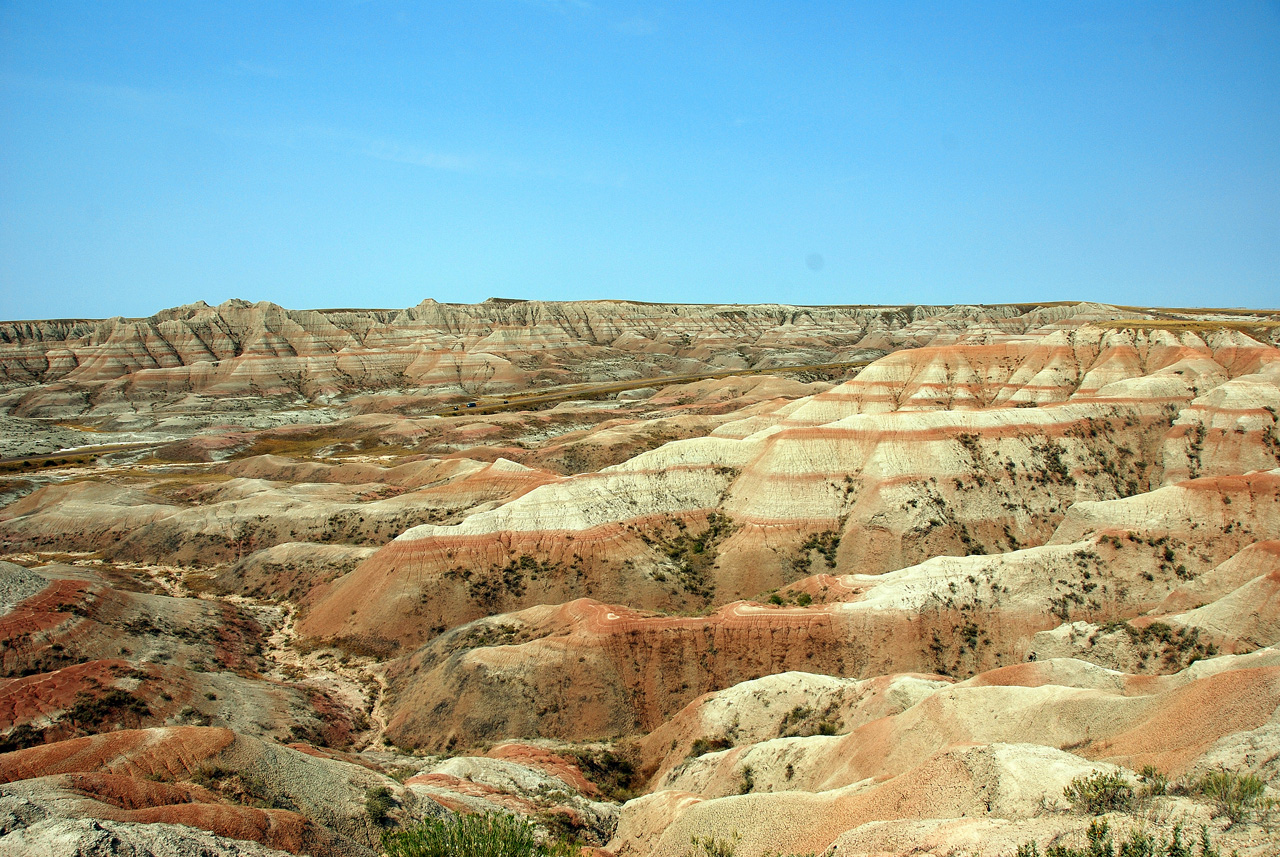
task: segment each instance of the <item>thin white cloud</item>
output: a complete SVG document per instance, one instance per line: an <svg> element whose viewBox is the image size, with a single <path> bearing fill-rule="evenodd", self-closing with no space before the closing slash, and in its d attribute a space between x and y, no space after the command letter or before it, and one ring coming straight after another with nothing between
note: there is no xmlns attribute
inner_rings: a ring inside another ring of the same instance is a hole
<svg viewBox="0 0 1280 857"><path fill-rule="evenodd" d="M614 25L614 29L621 33L634 36L647 36L656 33L658 29L657 24L652 20L637 16L620 21Z"/></svg>
<svg viewBox="0 0 1280 857"><path fill-rule="evenodd" d="M220 128L218 133L263 144L298 149L309 149L318 144L347 154L450 172L471 172L479 170L483 165L479 157L445 152L388 137L375 137L344 128L306 123L275 123L267 125L241 125Z"/></svg>
<svg viewBox="0 0 1280 857"><path fill-rule="evenodd" d="M437 170L456 172L468 172L476 169L477 163L474 157L457 155L428 150L390 140L370 140L361 148L362 153L375 159L419 166Z"/></svg>

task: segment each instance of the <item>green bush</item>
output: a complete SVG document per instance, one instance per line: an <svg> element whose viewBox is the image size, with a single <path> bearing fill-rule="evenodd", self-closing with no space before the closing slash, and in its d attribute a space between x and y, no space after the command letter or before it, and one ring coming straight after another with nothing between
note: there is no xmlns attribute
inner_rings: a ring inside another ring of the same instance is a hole
<svg viewBox="0 0 1280 857"><path fill-rule="evenodd" d="M620 802L625 802L636 796L639 785L639 777L634 765L630 759L608 750L583 748L566 751L576 762L580 771L586 779L598 787L604 799Z"/></svg>
<svg viewBox="0 0 1280 857"><path fill-rule="evenodd" d="M383 833L382 846L388 857L578 857L580 850L577 846L561 841L552 842L540 841L532 824L525 819L498 813L484 813L471 815L458 815L445 819L426 819L407 830Z"/></svg>
<svg viewBox="0 0 1280 857"><path fill-rule="evenodd" d="M722 737L709 738L705 737L698 737L692 744L686 758L696 758L709 753L726 749L733 746L731 741L726 738Z"/></svg>
<svg viewBox="0 0 1280 857"><path fill-rule="evenodd" d="M366 794L365 809L371 821L376 825L385 825L387 815L397 804L390 788L386 786L377 786L367 790Z"/></svg>
<svg viewBox="0 0 1280 857"><path fill-rule="evenodd" d="M1195 848L1183 842L1181 825L1175 825L1170 841L1166 842L1142 831L1131 831L1128 837L1116 847L1106 822L1094 820L1086 833L1087 843L1082 849L1059 845L1051 845L1045 853L1045 857L1220 857L1220 853L1211 845L1207 829L1202 826L1199 847ZM1015 857L1042 857L1038 847L1034 841L1019 846Z"/></svg>
<svg viewBox="0 0 1280 857"><path fill-rule="evenodd" d="M1139 773L1143 793L1147 796L1157 796L1166 794L1168 790L1168 778L1153 765L1145 765Z"/></svg>
<svg viewBox="0 0 1280 857"><path fill-rule="evenodd" d="M741 835L736 830L728 840L712 836L691 836L692 849L686 851L683 857L736 857L736 847ZM790 853L774 850L764 851L763 857L816 857L815 852L807 852L803 854Z"/></svg>
<svg viewBox="0 0 1280 857"><path fill-rule="evenodd" d="M0 754L39 745L44 744L44 734L42 730L38 730L28 723L18 725L6 735L0 737Z"/></svg>
<svg viewBox="0 0 1280 857"><path fill-rule="evenodd" d="M1098 772L1090 776L1076 778L1064 789L1064 795L1075 811L1091 815L1100 815L1108 812L1128 810L1133 804L1134 792L1127 780L1119 772L1107 773Z"/></svg>
<svg viewBox="0 0 1280 857"><path fill-rule="evenodd" d="M722 839L712 836L691 836L691 842L693 849L686 852L684 857L735 857L737 842L741 836L735 831L731 839Z"/></svg>
<svg viewBox="0 0 1280 857"><path fill-rule="evenodd" d="M1257 810L1267 808L1263 798L1266 783L1254 774L1242 774L1224 769L1207 774L1196 785L1196 790L1215 802L1219 814L1225 816L1234 824L1251 818Z"/></svg>

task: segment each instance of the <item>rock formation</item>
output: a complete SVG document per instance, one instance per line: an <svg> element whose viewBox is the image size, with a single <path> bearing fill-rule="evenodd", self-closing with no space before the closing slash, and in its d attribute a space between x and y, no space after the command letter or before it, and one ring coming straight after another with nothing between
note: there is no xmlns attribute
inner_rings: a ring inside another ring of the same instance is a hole
<svg viewBox="0 0 1280 857"><path fill-rule="evenodd" d="M1280 351L1270 314L1057 304L953 307L668 306L614 301L551 303L495 300L471 307L427 301L409 310L292 310L241 301L175 308L146 319L0 322L0 677L0 853L269 854L376 854L382 831L455 812L509 811L612 855L672 855L732 847L740 857L777 853L1012 853L1024 843L1081 843L1088 823L1071 788L1105 774L1141 800L1107 816L1117 830L1205 826L1225 853L1272 854L1266 801L1229 809L1200 786L1213 771L1258 782L1268 798L1280 782Z"/></svg>

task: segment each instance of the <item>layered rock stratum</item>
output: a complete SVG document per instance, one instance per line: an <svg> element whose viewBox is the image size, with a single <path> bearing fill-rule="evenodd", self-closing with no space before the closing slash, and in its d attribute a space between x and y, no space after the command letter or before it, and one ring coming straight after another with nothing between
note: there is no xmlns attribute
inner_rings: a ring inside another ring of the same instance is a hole
<svg viewBox="0 0 1280 857"><path fill-rule="evenodd" d="M701 853L1012 854L1022 845L1081 844L1090 821L1071 787L1102 773L1137 796L1107 815L1115 833L1205 829L1224 853L1275 854L1280 766L1280 354L1276 313L1070 304L796 307L491 300L474 306L425 302L407 310L295 310L244 301L183 306L143 319L0 322L0 709L0 854L376 854L384 832L454 812L509 812L616 857ZM1204 794L1207 774L1257 784L1257 800L1237 807Z"/></svg>

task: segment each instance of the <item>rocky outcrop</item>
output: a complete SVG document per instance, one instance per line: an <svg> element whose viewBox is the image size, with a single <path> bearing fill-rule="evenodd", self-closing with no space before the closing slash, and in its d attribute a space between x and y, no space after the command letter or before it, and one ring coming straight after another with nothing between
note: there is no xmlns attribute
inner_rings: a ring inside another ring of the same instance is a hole
<svg viewBox="0 0 1280 857"><path fill-rule="evenodd" d="M626 805L613 847L620 853L681 854L690 835L734 841L741 852L764 853L779 839L818 853L873 822L930 818L1028 819L1062 798L1064 788L1074 779L1099 771L1121 771L1150 763L1174 776L1186 771L1227 736L1267 725L1277 707L1277 655L1272 651L1240 659L1218 659L1155 682L1090 668L1078 662L1040 662L995 671L958 685L938 687L910 707L835 736L772 737L737 748L691 756L664 776L650 795ZM911 826L897 827L901 849L909 847ZM1200 715L1211 697L1220 716L1207 720ZM1027 840L1035 827L1022 825L1015 846ZM751 825L750 817L769 817L768 826ZM929 835L932 824L915 833Z"/></svg>
<svg viewBox="0 0 1280 857"><path fill-rule="evenodd" d="M8 829L0 840L0 854L4 857L24 857L31 854L41 854L53 857L184 857L191 854L206 857L282 857L289 852L266 847L253 842L213 835L193 827L155 822L147 823L123 822L89 819L50 818L25 826ZM0 805L23 800L0 798Z"/></svg>
<svg viewBox="0 0 1280 857"><path fill-rule="evenodd" d="M622 606L583 600L483 619L446 633L390 670L390 735L402 743L440 747L515 736L543 736L574 740L606 738L652 730L699 694L794 669L853 679L919 671L961 677L1031 657L1075 656L1142 671L1173 671L1217 651L1246 651L1280 641L1269 636L1275 620L1268 574L1257 575L1228 603L1239 608L1252 595L1246 609L1207 608L1169 618L1161 631L1143 631L1153 621L1142 614L1157 611L1188 580L1237 580L1255 539L1280 534L1280 470L1227 479L1200 479L1130 498L1077 504L1045 546L988 556L942 557L882 575L821 575L789 586L779 604L735 603L698 619L647 615ZM1124 661L1108 649L1107 634L1124 641ZM1100 637L1093 622L1114 625ZM1172 628L1197 626L1194 634ZM801 593L812 606L798 606Z"/></svg>
<svg viewBox="0 0 1280 857"><path fill-rule="evenodd" d="M17 398L17 414L44 416L108 410L113 404L193 394L213 397L255 395L318 397L393 387L435 387L457 396L501 392L534 382L560 382L633 377L712 368L746 368L752 365L831 362L866 340L909 342L922 334L921 322L944 310L651 305L617 301L571 303L493 302L472 306L426 302L407 310L291 311L271 304L230 301L215 307L200 303L168 310L146 319L64 322L9 322L0 325L0 377L14 385L41 385ZM1030 323L1011 307L951 314L958 328L978 318L989 318L1003 331L1021 331Z"/></svg>
<svg viewBox="0 0 1280 857"><path fill-rule="evenodd" d="M515 497L553 478L551 474L503 460L491 462L433 460L394 468L313 465L315 481L275 481L259 478L237 478L194 485L162 481L147 491L135 485L76 482L49 485L0 511L0 536L11 544L38 550L57 544L64 550L100 551L114 560L177 563L238 561L255 552L290 542L382 544L419 522L446 520L462 512ZM234 464L232 472L272 472L272 465L251 458ZM283 467L280 477L296 475L303 465ZM356 473L369 481L353 484Z"/></svg>
<svg viewBox="0 0 1280 857"><path fill-rule="evenodd" d="M263 742L225 729L186 728L130 730L70 740L0 755L0 778L7 797L20 797L35 803L63 807L62 816L99 818L113 821L181 824L236 839L251 839L291 853L363 854L378 843L379 830L365 811L365 792L380 785L399 794L402 801L413 800L395 781L362 767ZM271 809L254 808L227 799L246 794Z"/></svg>
<svg viewBox="0 0 1280 857"><path fill-rule="evenodd" d="M1000 345L922 348L889 356L832 390L744 419L744 430L729 421L707 437L669 443L612 467L546 483L494 509L473 514L457 525L424 525L407 530L336 585L305 620L303 632L323 637L372 626L403 643L420 643L432 633L490 613L586 595L650 608L687 609L749 597L824 568L873 574L909 566L933 556L986 554L1045 543L1072 508L1145 493L1173 481L1160 464L1185 430L1176 423L1211 388L1262 376L1227 377L1236 368L1272 367L1276 350L1256 342L1245 360L1237 337L1224 340L1216 350L1194 335L1085 329ZM1259 409L1249 410L1235 446L1200 449L1202 466L1231 470L1246 453L1255 464L1275 460ZM713 542L715 553L708 563L690 562L685 546ZM350 613L346 605L355 590L380 593Z"/></svg>
<svg viewBox="0 0 1280 857"><path fill-rule="evenodd" d="M237 729L243 734L287 740L300 737L337 743L350 739L352 713L335 709L320 690L261 680L265 665L260 654L266 631L254 616L225 603L124 591L109 585L101 576L82 568L49 565L35 572L6 563L0 566L0 588L16 602L0 619L0 740L13 747L37 744L108 729L180 723L212 723Z"/></svg>

